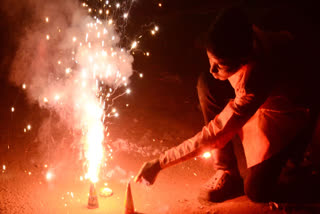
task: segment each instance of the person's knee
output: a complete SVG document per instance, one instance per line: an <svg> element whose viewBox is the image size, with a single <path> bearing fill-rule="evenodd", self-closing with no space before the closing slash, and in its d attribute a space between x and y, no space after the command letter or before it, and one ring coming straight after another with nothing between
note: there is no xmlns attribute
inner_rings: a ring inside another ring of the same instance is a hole
<svg viewBox="0 0 320 214"><path fill-rule="evenodd" d="M210 80L210 76L207 74L210 72L203 72L199 75L197 83L197 90L199 101L204 104L210 102L208 101L217 95L213 94L215 90L214 89L216 84Z"/></svg>
<svg viewBox="0 0 320 214"><path fill-rule="evenodd" d="M204 93L207 89L208 87L206 77L207 79L205 72L203 72L199 75L197 83L197 88L198 94L204 94Z"/></svg>
<svg viewBox="0 0 320 214"><path fill-rule="evenodd" d="M245 182L244 189L245 193L250 200L254 202L268 202L270 199L271 193L271 189L267 187L269 186L267 185L257 185L257 183L253 182Z"/></svg>

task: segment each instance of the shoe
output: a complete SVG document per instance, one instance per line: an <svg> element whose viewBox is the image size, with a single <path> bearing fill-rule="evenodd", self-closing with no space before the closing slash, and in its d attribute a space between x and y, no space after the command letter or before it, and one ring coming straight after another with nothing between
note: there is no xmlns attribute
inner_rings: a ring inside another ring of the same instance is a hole
<svg viewBox="0 0 320 214"><path fill-rule="evenodd" d="M243 180L240 175L232 175L226 171L224 170L217 170L214 176L207 182L201 187L199 196L198 197L199 201L221 202L226 200L231 199L244 194L244 189Z"/></svg>

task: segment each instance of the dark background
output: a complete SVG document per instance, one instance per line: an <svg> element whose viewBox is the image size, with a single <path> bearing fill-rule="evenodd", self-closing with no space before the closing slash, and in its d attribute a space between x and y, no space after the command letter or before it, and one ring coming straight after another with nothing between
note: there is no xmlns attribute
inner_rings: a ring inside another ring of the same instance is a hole
<svg viewBox="0 0 320 214"><path fill-rule="evenodd" d="M138 52L135 56L134 69L145 74L146 80L137 82L133 80L132 86L136 92L133 99L141 100L157 97L158 99L148 106L140 106L157 110L167 108L166 104L169 98L174 103L191 103L193 107L197 105L197 100L195 88L198 74L208 69L208 64L205 51L197 46L197 41L206 30L216 15L221 9L235 4L244 7L248 14L251 21L263 29L272 31L287 30L293 33L299 43L304 45L304 51L311 56L309 63L316 61L318 56L319 39L319 17L317 8L313 1L236 1L232 0L224 1L215 1L205 0L197 1L173 0L167 1L139 0L134 3L130 13L131 19L129 19L125 30L127 38L131 40L137 35L139 31L143 32L149 23L156 23L160 28L159 34L155 36L145 35L139 46L142 50L150 50L151 56L147 58ZM15 111L15 117L22 119L15 122L15 126L21 126L32 117L40 117L37 104L31 104L27 102L23 91L19 88L8 82L8 76L11 64L19 44L19 40L23 35L24 30L34 18L32 8L28 7L28 0L23 3L19 1L1 1L0 10L0 88L1 105L0 116L0 128L2 136L7 133L8 122L12 116L10 110L12 105L21 110ZM172 105L174 115L178 106ZM154 80L160 82L155 88ZM162 2L162 7L158 7L158 2ZM147 88L148 94L144 93Z"/></svg>
<svg viewBox="0 0 320 214"><path fill-rule="evenodd" d="M160 27L160 33L156 36L145 35L139 46L141 49L150 51L151 56L147 58L140 53L135 54L134 69L145 74L146 80L137 83L133 80L132 86L136 92L133 99L141 100L148 99L155 96L159 98L149 106L140 106L157 109L166 108L167 99L172 99L175 103L192 103L193 107L197 105L197 100L195 88L198 74L208 69L208 64L204 50L197 47L197 41L207 29L219 10L225 7L237 4L245 8L252 22L264 29L274 31L287 30L293 33L304 49L311 57L309 63L317 60L319 43L319 17L317 8L313 1L265 1L238 1L230 0L226 1L210 0L193 1L177 0L164 1L144 0L135 1L132 8L126 29L127 39L132 39L138 34L137 30L143 32L146 24L155 23ZM23 3L19 1L1 1L0 8L0 88L1 105L0 116L0 128L2 136L7 133L8 122L12 116L10 110L12 105L21 110L15 111L15 117L22 119L15 121L15 126L21 126L32 117L39 117L39 110L36 104L31 104L27 102L23 91L7 81L12 61L19 44L19 40L23 35L24 30L34 18L32 8L28 7L28 0ZM155 86L154 81L160 81L160 85ZM158 7L159 1L164 6ZM143 93L146 89L151 93Z"/></svg>

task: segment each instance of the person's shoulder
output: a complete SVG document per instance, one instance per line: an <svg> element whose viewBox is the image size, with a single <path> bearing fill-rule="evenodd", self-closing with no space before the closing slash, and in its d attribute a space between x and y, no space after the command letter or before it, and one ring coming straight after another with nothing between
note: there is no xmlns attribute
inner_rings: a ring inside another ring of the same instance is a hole
<svg viewBox="0 0 320 214"><path fill-rule="evenodd" d="M253 31L258 39L266 43L277 45L275 44L281 44L290 42L294 40L294 38L293 34L288 31L284 30L278 31L267 31L260 28L256 25L252 25Z"/></svg>

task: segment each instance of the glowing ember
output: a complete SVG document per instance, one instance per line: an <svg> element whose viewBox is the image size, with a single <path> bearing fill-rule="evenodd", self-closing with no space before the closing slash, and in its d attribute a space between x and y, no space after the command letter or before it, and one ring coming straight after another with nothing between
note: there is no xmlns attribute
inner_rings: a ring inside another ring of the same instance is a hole
<svg viewBox="0 0 320 214"><path fill-rule="evenodd" d="M211 157L211 153L209 152L205 152L202 156L203 158L207 159Z"/></svg>
<svg viewBox="0 0 320 214"><path fill-rule="evenodd" d="M131 49L133 49L137 47L137 43L138 42L134 41L131 46Z"/></svg>
<svg viewBox="0 0 320 214"><path fill-rule="evenodd" d="M52 179L53 175L51 172L47 172L46 177L46 178L48 181Z"/></svg>
<svg viewBox="0 0 320 214"><path fill-rule="evenodd" d="M103 187L105 188L101 188L99 196L100 195L102 197L109 197L113 195L113 191L109 188L107 187Z"/></svg>

